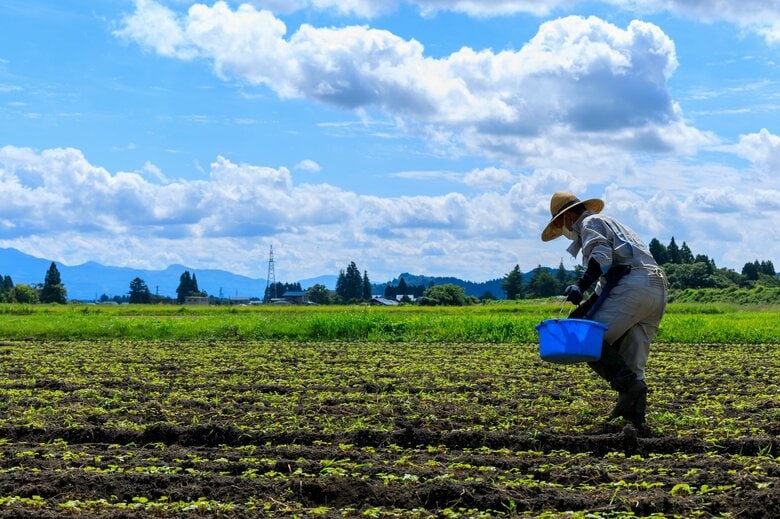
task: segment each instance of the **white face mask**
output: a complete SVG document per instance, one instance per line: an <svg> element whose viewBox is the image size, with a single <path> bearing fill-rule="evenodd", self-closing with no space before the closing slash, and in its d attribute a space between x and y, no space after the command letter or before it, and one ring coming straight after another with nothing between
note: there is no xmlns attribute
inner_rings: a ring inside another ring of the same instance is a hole
<svg viewBox="0 0 780 519"><path fill-rule="evenodd" d="M579 233L569 228L565 224L566 215L564 215L562 222L562 228L561 228L563 236L564 236L572 242L566 250L573 256L571 257L576 257L581 249L581 238Z"/></svg>
<svg viewBox="0 0 780 519"><path fill-rule="evenodd" d="M577 233L568 227L566 225L566 216L565 214L562 218L562 234L568 239L572 241L573 241L578 237Z"/></svg>
<svg viewBox="0 0 780 519"><path fill-rule="evenodd" d="M562 229L562 234L568 239L572 241L577 237L577 233L570 229L564 226Z"/></svg>

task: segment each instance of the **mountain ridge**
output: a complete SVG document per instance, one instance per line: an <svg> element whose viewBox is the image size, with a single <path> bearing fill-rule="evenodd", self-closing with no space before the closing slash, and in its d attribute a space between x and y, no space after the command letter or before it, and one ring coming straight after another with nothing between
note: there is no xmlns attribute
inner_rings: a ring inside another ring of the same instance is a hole
<svg viewBox="0 0 780 519"><path fill-rule="evenodd" d="M217 297L246 297L262 299L267 283L266 278L253 278L218 269L198 269L179 264L172 264L161 270L143 269L128 267L108 266L92 261L70 267L54 260L70 300L93 301L105 294L110 297L128 295L131 281L138 276L144 281L152 294L175 298L181 275L187 270L196 277L199 289ZM42 283L52 260L29 255L13 248L0 248L0 276L10 276L14 284L25 284L33 286ZM402 276L408 284L427 284L433 280L435 284L452 283L463 287L466 294L478 297L489 291L496 297L503 297L503 292L500 288L501 279L482 282L466 281L453 277L427 276L404 273L394 279L383 283L371 283L376 289L383 288L389 283L396 285ZM331 290L335 289L338 275L322 275L294 281L300 283L304 290L316 284L322 284Z"/></svg>
<svg viewBox="0 0 780 519"><path fill-rule="evenodd" d="M205 291L211 295L228 297L237 296L262 298L266 285L266 280L262 278L252 278L216 269L195 269L177 263L160 270L142 269L129 267L107 266L93 261L71 266L54 261L68 294L68 298L72 300L92 301L104 294L111 297L128 294L130 282L137 277L143 279L152 293L175 298L180 276L186 271L196 275L200 289ZM33 285L44 282L45 274L53 261L26 254L12 248L0 248L0 275L9 275L14 283Z"/></svg>

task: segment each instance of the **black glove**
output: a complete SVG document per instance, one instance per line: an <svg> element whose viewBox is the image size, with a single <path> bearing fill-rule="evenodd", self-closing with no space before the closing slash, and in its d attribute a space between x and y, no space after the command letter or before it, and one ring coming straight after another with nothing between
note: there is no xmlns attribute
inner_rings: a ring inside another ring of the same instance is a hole
<svg viewBox="0 0 780 519"><path fill-rule="evenodd" d="M575 283L566 287L563 294L566 298L566 300L578 305L583 299L583 293L601 276L601 268L599 264L595 259L591 258L588 263L587 269L579 279Z"/></svg>
<svg viewBox="0 0 780 519"><path fill-rule="evenodd" d="M566 300L576 305L579 305L583 298L583 294L582 291L576 283L571 285L567 286L563 293L566 298Z"/></svg>
<svg viewBox="0 0 780 519"><path fill-rule="evenodd" d="M591 258L588 263L586 270L576 283L580 290L584 292L595 282L598 280L602 273L601 266L595 259Z"/></svg>
<svg viewBox="0 0 780 519"><path fill-rule="evenodd" d="M579 305L573 310L572 310L568 316L568 318L580 319L585 317L588 312L594 304L598 298L598 294L594 292L590 297Z"/></svg>

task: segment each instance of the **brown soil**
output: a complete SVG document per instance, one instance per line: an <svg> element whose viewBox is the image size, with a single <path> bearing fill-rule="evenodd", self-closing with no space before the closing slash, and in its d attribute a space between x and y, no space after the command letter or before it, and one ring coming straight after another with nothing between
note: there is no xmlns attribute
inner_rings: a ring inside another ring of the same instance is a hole
<svg viewBox="0 0 780 519"><path fill-rule="evenodd" d="M1 430L0 435L11 441L0 446L0 496L41 496L48 505L37 509L21 505L0 506L0 517L51 517L65 515L58 505L72 500L129 503L138 497L188 502L204 497L217 502L235 504L231 510L214 514L225 517L255 517L258 511L246 507L252 501L270 504L264 515L286 515L325 506L329 516L356 514L371 509L435 514L445 509L495 513L590 511L646 515L688 516L695 513L707 517L729 514L735 517L756 518L780 517L780 444L775 436L721 442L718 446L693 438L657 437L639 434L631 425L606 427L602 434L574 436L538 435L532 438L512 433L446 432L403 424L392 432L358 431L333 437L308 433L245 435L228 425L182 427L152 426L139 433L119 433L95 427L43 431L25 428ZM79 516L145 517L161 515L160 511L101 508L78 512ZM346 470L338 475L323 472L323 460L349 460ZM259 468L255 460L266 460L261 470L278 475L247 477L247 470ZM144 472L149 467L178 467L177 473ZM109 472L116 456L123 456L122 472ZM688 485L690 489L672 492L679 483ZM532 481L533 485L506 483Z"/></svg>

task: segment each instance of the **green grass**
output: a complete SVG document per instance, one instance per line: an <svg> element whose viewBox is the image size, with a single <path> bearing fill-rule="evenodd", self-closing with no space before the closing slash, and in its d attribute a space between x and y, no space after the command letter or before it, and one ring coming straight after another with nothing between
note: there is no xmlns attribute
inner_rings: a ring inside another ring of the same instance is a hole
<svg viewBox="0 0 780 519"><path fill-rule="evenodd" d="M688 289L673 291L670 295L670 299L676 303L720 303L727 302L739 304L756 305L766 304L769 305L777 305L780 300L780 287L759 285L751 288L739 288L735 286L717 289L711 288Z"/></svg>
<svg viewBox="0 0 780 519"><path fill-rule="evenodd" d="M144 305L106 306L82 305L0 305L0 340L84 340L88 339L161 340L269 340L320 341L455 342L531 343L537 340L535 325L545 319L565 317L571 307L567 304L562 313L560 299L533 301L503 302L465 307L421 307L411 306L391 307L345 306L289 307L195 307ZM739 343L780 343L780 321L777 306L753 306L713 303L670 303L656 342L714 344Z"/></svg>

